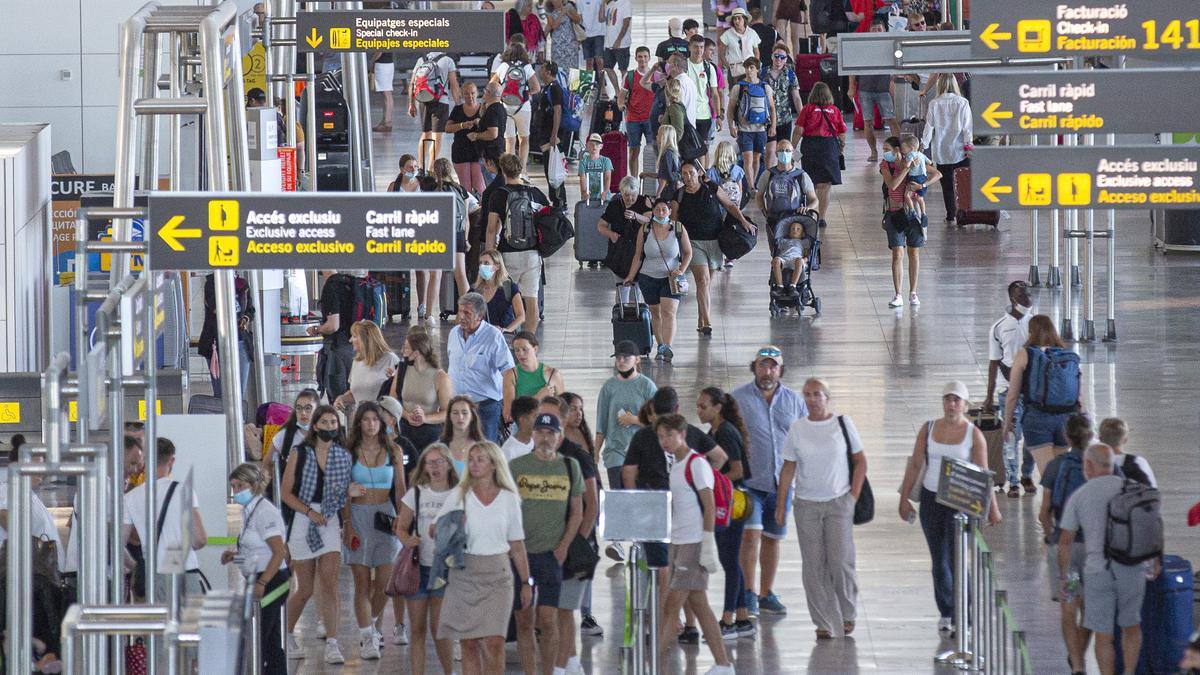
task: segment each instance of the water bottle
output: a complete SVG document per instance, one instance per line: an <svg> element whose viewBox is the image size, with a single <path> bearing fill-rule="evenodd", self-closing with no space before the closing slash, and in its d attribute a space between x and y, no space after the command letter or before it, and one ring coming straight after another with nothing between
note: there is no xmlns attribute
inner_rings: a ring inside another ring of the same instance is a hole
<svg viewBox="0 0 1200 675"><path fill-rule="evenodd" d="M914 510L912 510L905 519L908 524L913 524L917 519L917 512Z"/></svg>
<svg viewBox="0 0 1200 675"><path fill-rule="evenodd" d="M1065 602L1069 602L1078 597L1078 593L1081 581L1080 575L1077 571L1073 571L1068 574L1065 586L1066 595L1063 600Z"/></svg>

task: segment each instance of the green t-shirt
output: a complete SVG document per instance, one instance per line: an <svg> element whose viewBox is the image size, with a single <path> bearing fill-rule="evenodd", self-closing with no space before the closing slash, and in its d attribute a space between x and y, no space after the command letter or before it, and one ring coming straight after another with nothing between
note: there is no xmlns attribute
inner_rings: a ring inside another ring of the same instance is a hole
<svg viewBox="0 0 1200 675"><path fill-rule="evenodd" d="M521 498L522 517L526 536L525 544L527 552L533 554L553 551L562 538L568 513L570 497L582 496L583 486L580 468L576 460L558 455L551 461L540 460L533 452L513 459L509 466ZM571 463L571 475L568 475L567 462Z"/></svg>
<svg viewBox="0 0 1200 675"><path fill-rule="evenodd" d="M604 173L613 171L613 165L609 158L601 155L594 160L585 155L578 160L578 176L586 175L589 194L592 199L603 200L606 196L609 186L604 184Z"/></svg>
<svg viewBox="0 0 1200 675"><path fill-rule="evenodd" d="M640 428L639 426L622 426L618 420L621 410L636 415L644 402L652 397L656 392L657 388L654 382L640 373L626 381L614 376L603 385L598 397L595 432L604 434L604 444L602 452L603 465L607 468L623 466L627 448L633 436Z"/></svg>

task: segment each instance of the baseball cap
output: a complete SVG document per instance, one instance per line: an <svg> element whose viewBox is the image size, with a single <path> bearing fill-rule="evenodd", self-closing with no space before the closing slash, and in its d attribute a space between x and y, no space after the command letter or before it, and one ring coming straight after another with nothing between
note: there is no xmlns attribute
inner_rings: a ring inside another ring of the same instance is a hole
<svg viewBox="0 0 1200 675"><path fill-rule="evenodd" d="M378 405L390 414L399 422L402 418L403 409L401 404L396 398L389 396L384 396L379 398Z"/></svg>
<svg viewBox="0 0 1200 675"><path fill-rule="evenodd" d="M637 345L632 340L623 340L616 343L614 353L610 356L614 357L621 356L640 356L641 353Z"/></svg>
<svg viewBox="0 0 1200 675"><path fill-rule="evenodd" d="M553 414L543 413L537 416L533 426L534 429L547 429L559 434L561 431L561 424L559 418Z"/></svg>
<svg viewBox="0 0 1200 675"><path fill-rule="evenodd" d="M587 142L603 143L602 136L598 133L592 133L587 137Z"/></svg>
<svg viewBox="0 0 1200 675"><path fill-rule="evenodd" d="M942 395L943 397L952 394L965 401L970 401L968 390L965 384L959 381L950 381L944 386Z"/></svg>
<svg viewBox="0 0 1200 675"><path fill-rule="evenodd" d="M768 358L774 360L778 364L782 364L782 351L777 347L773 345L765 345L757 351L754 361L757 362L760 360Z"/></svg>
<svg viewBox="0 0 1200 675"><path fill-rule="evenodd" d="M682 20L677 17L672 17L668 23L668 32L671 37L681 37L682 33Z"/></svg>

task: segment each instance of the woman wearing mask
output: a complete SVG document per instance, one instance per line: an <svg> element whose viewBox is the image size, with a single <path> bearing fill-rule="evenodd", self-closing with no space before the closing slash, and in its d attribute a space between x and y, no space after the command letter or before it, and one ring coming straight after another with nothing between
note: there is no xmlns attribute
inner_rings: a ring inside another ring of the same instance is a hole
<svg viewBox="0 0 1200 675"><path fill-rule="evenodd" d="M504 639L512 609L530 607L533 599L530 573L524 542L525 538L520 501L517 490L499 447L490 442L479 442L470 447L468 471L439 512L438 517L461 508L465 517L465 567L459 570L451 567L437 633L444 639L461 639L463 674L501 673L504 669ZM514 605L514 570L519 591L519 605Z"/></svg>
<svg viewBox="0 0 1200 675"><path fill-rule="evenodd" d="M698 419L709 426L708 433L729 457L720 469L737 489L741 489L745 479L750 477L748 454L749 435L735 399L728 393L716 387L709 387L701 390L696 406ZM740 563L740 553L745 520L731 520L729 525L715 527L715 538L719 559L725 575L723 613L719 622L722 636L727 640L753 636L757 629L749 617L743 587L743 572Z"/></svg>
<svg viewBox="0 0 1200 675"><path fill-rule="evenodd" d="M449 447L451 461L458 476L466 476L468 451L471 446L484 440L477 407L473 400L464 396L455 396L448 405L449 424L444 426L440 442Z"/></svg>
<svg viewBox="0 0 1200 675"><path fill-rule="evenodd" d="M459 479L452 463L449 448L441 443L433 443L421 453L412 477L412 486L403 496L399 514L394 523L394 531L406 548L419 550L420 580L417 592L405 598L413 644L409 651L410 673L425 673L426 654L425 649L427 628L433 638L438 659L444 673L453 673L453 665L451 644L449 640L438 639L438 626L445 587L435 590L428 590L430 571L433 563L436 543L431 533L436 517Z"/></svg>
<svg viewBox="0 0 1200 675"><path fill-rule="evenodd" d="M304 651L292 633L306 605L313 594L315 582L319 577L318 611L329 636L325 643L325 661L329 664L341 664L345 661L336 640L339 612L339 600L336 583L341 564L341 532L340 513L349 498L366 494L361 488L351 491L351 468L354 460L345 448L339 413L332 406L323 405L314 410L312 426L303 445L289 458L283 479L282 500L295 512L288 530L289 558L297 585L287 601L288 658L304 658Z"/></svg>
<svg viewBox="0 0 1200 675"><path fill-rule="evenodd" d="M279 464L281 472L287 463L292 451L303 444L310 427L313 412L319 404L319 393L312 389L303 389L297 396L294 402L292 412L285 424L275 433L267 450L263 453L262 470L268 486L267 491L269 497L273 495L272 485L275 472L275 464Z"/></svg>
<svg viewBox="0 0 1200 675"><path fill-rule="evenodd" d="M456 224L456 241L454 271L454 277L456 285L456 298L468 292L469 288L466 271L466 253L469 249L467 233L471 221L480 208L480 203L475 196L460 184L450 160L443 157L435 160L433 164L433 176L437 181L438 190L453 193L462 205L462 220ZM443 311L457 312L457 308L443 308Z"/></svg>
<svg viewBox="0 0 1200 675"><path fill-rule="evenodd" d="M727 214L747 232L754 232L754 227L744 216L736 203L731 200L723 190L703 180L701 170L693 162L682 166L683 189L677 191L672 206L672 217L682 225L690 240L693 255L690 262L690 268L695 282L698 314L697 331L706 337L712 335L709 288L712 273L721 269L723 265L723 259L717 239Z"/></svg>
<svg viewBox="0 0 1200 675"><path fill-rule="evenodd" d="M482 109L477 84L467 81L460 86L464 102L454 106L448 117L446 132L454 134L451 149L451 160L460 183L474 194L481 195L486 185L483 178L478 147L475 143L468 138L467 134L478 130Z"/></svg>
<svg viewBox="0 0 1200 675"><path fill-rule="evenodd" d="M580 44L575 34L574 25L582 25L582 17L578 12L574 3L567 0L547 0L544 6L546 15L546 28L550 35L551 43L551 61L561 69L578 68L580 59Z"/></svg>
<svg viewBox="0 0 1200 675"><path fill-rule="evenodd" d="M400 172L392 182L388 186L387 191L392 192L419 192L420 188L418 179L419 175L419 169L416 157L410 154L402 154L398 162L400 168Z"/></svg>
<svg viewBox="0 0 1200 675"><path fill-rule="evenodd" d="M229 476L229 486L235 502L241 506L241 530L237 539L236 549L222 552L221 564L238 563L241 572L246 578L255 577L254 595L256 599L273 598L261 611L260 632L263 675L287 675L287 657L282 647L283 609L288 596L286 587L277 597L274 592L289 581L290 575L286 562L285 527L280 511L264 495L265 477L257 465L245 463L238 466Z"/></svg>
<svg viewBox="0 0 1200 675"><path fill-rule="evenodd" d="M654 334L658 344L656 359L670 364L675 356L671 345L676 331L676 314L681 295L677 290L679 279L684 278L692 257L692 247L685 227L671 219L671 203L661 197L655 202L651 224L638 231L634 261L624 283L632 284L636 281L650 309Z"/></svg>
<svg viewBox="0 0 1200 675"><path fill-rule="evenodd" d="M388 346L378 325L369 320L360 320L352 325L350 331L350 341L355 354L349 376L349 390L336 399L335 406L349 414L357 403L375 401L384 383L393 376L400 359Z"/></svg>
<svg viewBox="0 0 1200 675"><path fill-rule="evenodd" d="M867 465L860 436L849 416L835 415L830 408L828 387L822 379L808 378L802 390L809 415L792 423L783 450L784 462L779 479L781 486L795 484L794 508L799 542L803 559L802 572L807 603L819 640L850 635L855 628L858 587L855 570L855 553L852 530L855 505L866 477ZM776 522L784 522L786 503L776 504Z"/></svg>
<svg viewBox="0 0 1200 675"><path fill-rule="evenodd" d="M407 476L414 469L419 452L410 440L399 433L400 421L403 417L403 407L399 400L391 396L380 396L377 402L380 408L380 413L385 429L385 434L399 447L404 459L404 467Z"/></svg>
<svg viewBox="0 0 1200 675"><path fill-rule="evenodd" d="M1068 443L1063 431L1065 422L1072 413L1084 411L1081 391L1074 410L1063 412L1045 411L1028 400L1029 384L1026 375L1029 368L1031 350L1045 352L1050 348L1065 349L1065 345L1059 336L1051 318L1040 314L1029 319L1029 336L1023 348L1016 353L1010 373L1009 386L1004 408L1004 432L1006 437L1014 428L1014 416L1018 399L1024 402L1021 427L1026 448L1033 457L1047 454L1047 448L1053 446L1051 456L1056 456L1066 451Z"/></svg>
<svg viewBox="0 0 1200 675"><path fill-rule="evenodd" d="M362 489L362 495L353 497L342 510L344 550L344 560L351 568L354 584L354 612L360 632L360 656L364 661L380 658L380 637L375 630L387 600L383 591L391 572L392 564L399 552L399 543L389 527L383 528L381 524L394 518L397 512L397 504L391 495L403 495L405 486L402 453L387 435L378 403L364 402L357 407L348 442L349 449L354 461L351 471L352 484ZM404 628L400 614L395 629L396 634L403 633Z"/></svg>
<svg viewBox="0 0 1200 675"><path fill-rule="evenodd" d="M399 423L400 434L409 440L419 452L441 437L449 404L453 394L453 385L448 375L440 366L439 359L429 335L422 331L410 331L405 337L402 352L407 362L402 374L393 379L391 395L402 402L403 413Z"/></svg>
<svg viewBox="0 0 1200 675"><path fill-rule="evenodd" d="M628 266L632 263L637 234L640 229L649 223L653 200L648 196L640 194L640 182L637 176L628 175L620 180L618 194L612 197L597 224L598 231L609 240L609 252L606 263L618 278L623 278L629 271Z"/></svg>
<svg viewBox="0 0 1200 675"><path fill-rule="evenodd" d="M525 319L524 303L519 286L508 275L501 254L494 250L488 250L480 254L478 275L473 290L481 294L487 304L488 312L484 320L510 334L520 329Z"/></svg>
<svg viewBox="0 0 1200 675"><path fill-rule="evenodd" d="M943 417L927 422L919 430L900 490L899 514L902 520L912 522L917 514L908 498L913 487L920 483L919 517L931 556L935 601L941 617L938 624L938 633L953 633L956 628L953 622L953 551L958 529L954 519L956 511L935 501L942 457L965 460L980 466L987 466L986 441L981 431L967 419L966 414L970 399L966 385L953 380L944 386L942 400ZM992 525L1000 524L1002 518L993 492L988 509L988 522Z"/></svg>
<svg viewBox="0 0 1200 675"><path fill-rule="evenodd" d="M556 396L565 389L561 371L540 362L538 355L540 344L535 334L525 331L519 331L513 338L512 347L516 367L503 373L504 398L503 403L503 417L506 422L512 423L510 411L513 400L518 397L529 396L539 400L548 396Z"/></svg>

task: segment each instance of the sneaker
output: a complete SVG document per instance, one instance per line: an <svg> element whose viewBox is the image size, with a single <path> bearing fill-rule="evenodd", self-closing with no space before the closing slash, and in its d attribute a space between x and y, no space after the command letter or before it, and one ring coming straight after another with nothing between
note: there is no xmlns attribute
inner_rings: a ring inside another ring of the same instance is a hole
<svg viewBox="0 0 1200 675"><path fill-rule="evenodd" d="M426 308L427 310L426 304L419 304L418 309L417 316L422 319L427 316Z"/></svg>
<svg viewBox="0 0 1200 675"><path fill-rule="evenodd" d="M335 639L331 638L326 640L324 659L327 664L344 664L344 658Z"/></svg>
<svg viewBox="0 0 1200 675"><path fill-rule="evenodd" d="M748 590L744 591L746 597L746 607L748 615L757 617L760 613L758 596L753 591Z"/></svg>
<svg viewBox="0 0 1200 675"><path fill-rule="evenodd" d="M752 637L756 634L757 629L754 623L748 619L746 620L738 620L734 622L737 629L739 638L747 638Z"/></svg>
<svg viewBox="0 0 1200 675"><path fill-rule="evenodd" d="M664 347L662 356L664 363L668 364L672 363L674 354L673 355L673 351L669 345Z"/></svg>
<svg viewBox="0 0 1200 675"><path fill-rule="evenodd" d="M619 563L625 562L626 558L623 548L619 542L613 542L608 544L605 550L605 553L607 557Z"/></svg>
<svg viewBox="0 0 1200 675"><path fill-rule="evenodd" d="M564 670L565 675L587 675L580 661L578 656L569 658Z"/></svg>
<svg viewBox="0 0 1200 675"><path fill-rule="evenodd" d="M457 662L462 662L462 656L461 645L460 641L456 640L452 642L453 644L452 652L453 660Z"/></svg>
<svg viewBox="0 0 1200 675"><path fill-rule="evenodd" d="M360 641L360 658L363 660L376 660L381 658L380 647L378 642L373 635Z"/></svg>
<svg viewBox="0 0 1200 675"><path fill-rule="evenodd" d="M659 361L663 361L666 348L665 345L660 344L657 348L655 359Z"/></svg>
<svg viewBox="0 0 1200 675"><path fill-rule="evenodd" d="M580 631L581 635L595 636L599 637L604 635L603 627L599 626L594 617L590 615L585 615L580 624Z"/></svg>
<svg viewBox="0 0 1200 675"><path fill-rule="evenodd" d="M787 615L787 609L781 602L777 595L772 592L767 595L759 598L759 605L761 613L772 615Z"/></svg>
<svg viewBox="0 0 1200 675"><path fill-rule="evenodd" d="M287 640L287 659L302 659L305 657L305 653L304 649L294 635L288 635Z"/></svg>
<svg viewBox="0 0 1200 675"><path fill-rule="evenodd" d="M316 633L318 638L323 640L327 638L327 631L322 619L318 617L316 629Z"/></svg>
<svg viewBox="0 0 1200 675"><path fill-rule="evenodd" d="M392 642L396 645L409 645L409 637L404 624L399 622L394 628Z"/></svg>
<svg viewBox="0 0 1200 675"><path fill-rule="evenodd" d="M902 307L903 303L902 295L896 294L892 300L888 303L888 307L895 308Z"/></svg>
<svg viewBox="0 0 1200 675"><path fill-rule="evenodd" d="M1020 489L1017 484L1011 482L1006 493L1009 498L1016 498L1020 497Z"/></svg>
<svg viewBox="0 0 1200 675"><path fill-rule="evenodd" d="M379 629L378 624L371 624L372 632L375 640L381 651L385 646L385 642L382 634Z"/></svg>
<svg viewBox="0 0 1200 675"><path fill-rule="evenodd" d="M680 644L699 644L700 636L698 628L694 626L689 626L685 625L677 638Z"/></svg>
<svg viewBox="0 0 1200 675"><path fill-rule="evenodd" d="M954 631L953 619L949 617L943 617L939 619L937 629L939 633L953 633Z"/></svg>
<svg viewBox="0 0 1200 675"><path fill-rule="evenodd" d="M715 665L705 672L705 675L735 675L735 671L732 665Z"/></svg>
<svg viewBox="0 0 1200 675"><path fill-rule="evenodd" d="M1021 485L1026 495L1033 495L1037 493L1037 488L1031 477L1025 477L1021 479Z"/></svg>
<svg viewBox="0 0 1200 675"><path fill-rule="evenodd" d="M914 292L910 293L909 301L910 305L917 306L921 304L917 293Z"/></svg>
<svg viewBox="0 0 1200 675"><path fill-rule="evenodd" d="M739 636L736 624L726 624L723 622L719 622L720 631L723 640L728 641L735 641Z"/></svg>

